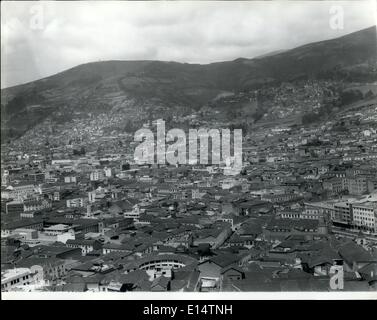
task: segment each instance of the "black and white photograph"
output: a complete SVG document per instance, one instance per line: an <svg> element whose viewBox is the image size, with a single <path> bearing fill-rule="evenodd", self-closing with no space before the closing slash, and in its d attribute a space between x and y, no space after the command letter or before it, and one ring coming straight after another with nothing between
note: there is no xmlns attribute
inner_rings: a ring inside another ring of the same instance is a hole
<svg viewBox="0 0 377 320"><path fill-rule="evenodd" d="M332 299L349 296L377 300L377 1L366 1L1 1L1 295L4 300L33 299L93 299L138 299L143 296L155 299L204 298L285 299L315 296ZM203 306L192 304L183 310L149 304L141 312L145 315L203 314ZM206 306L205 314L222 315L232 313L232 306L224 303Z"/></svg>

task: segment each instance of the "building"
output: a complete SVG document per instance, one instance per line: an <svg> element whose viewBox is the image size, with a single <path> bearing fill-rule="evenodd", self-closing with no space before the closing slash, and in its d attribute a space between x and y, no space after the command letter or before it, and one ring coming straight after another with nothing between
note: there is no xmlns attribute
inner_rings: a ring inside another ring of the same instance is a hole
<svg viewBox="0 0 377 320"><path fill-rule="evenodd" d="M301 195L297 194L287 194L283 193L285 194L266 194L261 196L261 200L264 201L270 202L276 204L280 203L284 203L293 201L297 201L301 199L302 197Z"/></svg>
<svg viewBox="0 0 377 320"><path fill-rule="evenodd" d="M226 268L237 263L239 258L237 256L228 254L224 254L209 259L202 262L198 264L198 269L200 272L200 283L201 291L216 291L220 289L220 283L222 272Z"/></svg>
<svg viewBox="0 0 377 320"><path fill-rule="evenodd" d="M300 219L302 213L295 211L283 211L285 212L280 212L280 218L285 219Z"/></svg>
<svg viewBox="0 0 377 320"><path fill-rule="evenodd" d="M24 210L24 205L23 201L19 201L14 200L14 201L7 202L5 206L6 208L6 213L9 214L19 214L23 212Z"/></svg>
<svg viewBox="0 0 377 320"><path fill-rule="evenodd" d="M45 209L47 209L52 207L52 203L49 201L45 199L41 200L25 200L23 203L24 206L23 211L26 212L35 211L39 211Z"/></svg>
<svg viewBox="0 0 377 320"><path fill-rule="evenodd" d="M351 226L353 220L352 213L352 207L350 203L346 202L339 202L334 204L332 209L331 212L331 219L334 224L347 227Z"/></svg>
<svg viewBox="0 0 377 320"><path fill-rule="evenodd" d="M198 231L194 233L193 246L197 246L204 243L210 245L212 249L215 249L221 246L225 241L231 234L231 227L228 223L224 223L222 227L205 229L201 230Z"/></svg>
<svg viewBox="0 0 377 320"><path fill-rule="evenodd" d="M99 181L104 180L105 176L105 174L103 170L96 170L90 173L90 181Z"/></svg>
<svg viewBox="0 0 377 320"><path fill-rule="evenodd" d="M48 235L53 235L51 236L58 235L68 232L73 229L72 227L64 224L57 224L55 225L54 225L44 228L44 232Z"/></svg>
<svg viewBox="0 0 377 320"><path fill-rule="evenodd" d="M125 219L126 218L131 218L135 220L139 219L140 217L140 213L141 213L140 209L138 205L135 205L133 209L130 211L125 211L123 214Z"/></svg>
<svg viewBox="0 0 377 320"><path fill-rule="evenodd" d="M280 241L285 239L289 236L299 235L304 237L309 240L311 240L320 235L319 221L311 219L273 219L268 223L267 227L263 230L263 234L265 239L271 241L280 240Z"/></svg>
<svg viewBox="0 0 377 320"><path fill-rule="evenodd" d="M66 176L64 176L64 183L75 183L77 182L77 178L76 176L68 175Z"/></svg>
<svg viewBox="0 0 377 320"><path fill-rule="evenodd" d="M56 258L48 257L50 258L41 257L33 255L33 256L23 259L17 265L30 269L34 273L34 277L35 281L39 283L48 285L51 281L55 281L61 278L67 274L69 268L68 267L70 262L67 260Z"/></svg>
<svg viewBox="0 0 377 320"><path fill-rule="evenodd" d="M358 228L362 230L369 231L377 233L377 203L369 202L362 203L352 203L353 221L354 225Z"/></svg>
<svg viewBox="0 0 377 320"><path fill-rule="evenodd" d="M4 192L2 192L2 198L6 198L10 199L19 200L25 199L31 196L35 193L35 188L34 184L26 183L20 183L20 184L12 186L8 186Z"/></svg>
<svg viewBox="0 0 377 320"><path fill-rule="evenodd" d="M323 205L322 203L304 203L304 209L301 214L300 217L304 219L314 219L318 220L323 217L327 216L328 211L328 207Z"/></svg>
<svg viewBox="0 0 377 320"><path fill-rule="evenodd" d="M368 192L368 181L366 177L364 176L359 175L351 178L347 178L347 188L350 194L355 195L362 195Z"/></svg>
<svg viewBox="0 0 377 320"><path fill-rule="evenodd" d="M336 193L339 193L346 189L345 186L344 179L339 177L333 177L323 182L323 189L326 190Z"/></svg>
<svg viewBox="0 0 377 320"><path fill-rule="evenodd" d="M197 260L189 256L177 254L156 254L152 253L141 258L137 260L133 261L128 264L124 265L125 273L127 273L138 270L144 270L154 279L160 276L165 276L170 277L173 270L196 264Z"/></svg>
<svg viewBox="0 0 377 320"><path fill-rule="evenodd" d="M37 172L33 173L29 173L27 178L29 179L27 180L36 185L44 182L45 180L45 174L41 172Z"/></svg>
<svg viewBox="0 0 377 320"><path fill-rule="evenodd" d="M1 272L1 291L11 291L17 288L28 285L33 284L35 281L35 274L31 269L27 268L16 268L12 269L8 269Z"/></svg>
<svg viewBox="0 0 377 320"><path fill-rule="evenodd" d="M85 207L87 203L90 200L83 194L73 194L66 198L66 204L67 208L74 208L81 207Z"/></svg>
<svg viewBox="0 0 377 320"><path fill-rule="evenodd" d="M102 247L101 243L96 240L91 240L79 239L73 240L69 239L66 243L66 246L70 248L81 248L82 252L83 257L84 256L88 253L98 249L101 249Z"/></svg>
<svg viewBox="0 0 377 320"><path fill-rule="evenodd" d="M1 232L1 236L4 237L8 236L14 232L14 230L19 229L25 229L42 230L44 225L42 220L38 219L22 219L22 220L9 223L2 225Z"/></svg>

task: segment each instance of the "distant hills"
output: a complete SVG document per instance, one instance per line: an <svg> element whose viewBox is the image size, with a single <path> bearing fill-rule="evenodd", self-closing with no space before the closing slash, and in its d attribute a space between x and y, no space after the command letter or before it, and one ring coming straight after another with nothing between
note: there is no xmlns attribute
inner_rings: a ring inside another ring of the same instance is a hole
<svg viewBox="0 0 377 320"><path fill-rule="evenodd" d="M309 44L286 51L273 53L252 59L241 58L236 60L203 65L160 61L110 61L87 63L43 79L1 90L2 134L16 136L20 134L60 108L69 108L74 111L83 108L89 110L99 105L110 108L127 98L146 99L154 99L169 106L178 104L195 107L205 104L224 92L236 92L303 79L341 79L345 81L373 82L377 80L376 60L377 54L376 27L374 26L338 38Z"/></svg>

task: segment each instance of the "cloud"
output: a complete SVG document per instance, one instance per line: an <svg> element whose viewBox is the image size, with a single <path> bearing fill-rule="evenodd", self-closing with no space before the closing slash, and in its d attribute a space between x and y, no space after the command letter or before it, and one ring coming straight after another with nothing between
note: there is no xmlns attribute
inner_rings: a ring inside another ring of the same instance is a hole
<svg viewBox="0 0 377 320"><path fill-rule="evenodd" d="M2 87L18 84L54 74L82 63L101 60L134 60L153 59L197 63L207 63L217 61L231 60L241 57L250 58L276 50L292 48L307 43L336 37L376 24L375 1L333 1L308 1L228 2L199 1L191 2L182 1L146 2L86 1L72 2L17 2L1 2L1 27ZM330 7L336 5L344 9L344 29L336 30L329 28Z"/></svg>

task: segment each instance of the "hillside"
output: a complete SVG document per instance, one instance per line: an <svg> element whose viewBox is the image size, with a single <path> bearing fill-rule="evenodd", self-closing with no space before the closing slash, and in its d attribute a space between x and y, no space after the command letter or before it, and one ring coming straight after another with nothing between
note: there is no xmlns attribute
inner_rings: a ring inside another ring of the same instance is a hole
<svg viewBox="0 0 377 320"><path fill-rule="evenodd" d="M44 79L1 90L2 137L17 137L50 115L59 111L68 114L75 111L92 112L118 107L134 98L136 109L138 101L155 101L168 107L178 105L194 108L202 106L225 92L232 92L236 93L286 82L305 79L338 79L345 81L373 82L377 80L376 57L377 57L376 28L372 27L339 38L308 44L294 49L252 59L241 59L204 65L157 61L115 61L95 62L81 65Z"/></svg>

